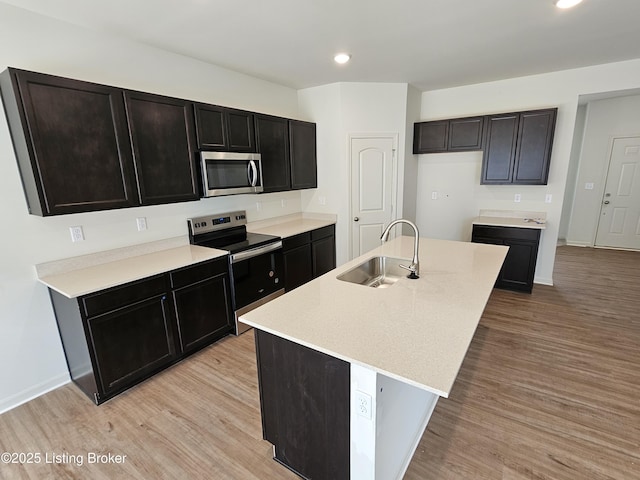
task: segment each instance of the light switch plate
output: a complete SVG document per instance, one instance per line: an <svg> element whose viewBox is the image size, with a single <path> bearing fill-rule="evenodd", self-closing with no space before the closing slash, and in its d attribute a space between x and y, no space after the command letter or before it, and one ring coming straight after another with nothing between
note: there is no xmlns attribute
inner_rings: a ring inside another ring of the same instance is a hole
<svg viewBox="0 0 640 480"><path fill-rule="evenodd" d="M585 183L585 189L588 190L593 190L594 188L594 183L588 182L589 183Z"/></svg>
<svg viewBox="0 0 640 480"><path fill-rule="evenodd" d="M515 194L514 198L514 202L516 203L520 203L521 201L521 194Z"/></svg>
<svg viewBox="0 0 640 480"><path fill-rule="evenodd" d="M545 203L552 203L552 194L546 194L545 199Z"/></svg>

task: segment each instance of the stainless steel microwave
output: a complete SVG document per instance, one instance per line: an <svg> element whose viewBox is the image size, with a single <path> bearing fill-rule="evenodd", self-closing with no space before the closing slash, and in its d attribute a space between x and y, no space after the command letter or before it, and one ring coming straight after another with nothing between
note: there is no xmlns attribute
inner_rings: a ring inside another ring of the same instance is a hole
<svg viewBox="0 0 640 480"><path fill-rule="evenodd" d="M252 153L212 152L205 151L200 153L203 184L203 197L209 197L248 193L258 193L263 192L262 167L260 154Z"/></svg>

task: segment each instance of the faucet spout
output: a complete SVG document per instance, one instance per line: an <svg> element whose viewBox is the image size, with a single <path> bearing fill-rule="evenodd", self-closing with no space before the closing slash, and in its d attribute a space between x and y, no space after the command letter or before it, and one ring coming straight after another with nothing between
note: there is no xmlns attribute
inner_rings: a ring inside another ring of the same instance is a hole
<svg viewBox="0 0 640 480"><path fill-rule="evenodd" d="M401 267L410 271L408 278L413 279L419 278L419 260L418 256L419 244L419 236L418 227L411 221L403 219L398 219L391 222L386 228L380 237L383 242L387 241L391 228L400 223L405 223L412 227L414 234L414 252L412 261L410 265L400 265Z"/></svg>

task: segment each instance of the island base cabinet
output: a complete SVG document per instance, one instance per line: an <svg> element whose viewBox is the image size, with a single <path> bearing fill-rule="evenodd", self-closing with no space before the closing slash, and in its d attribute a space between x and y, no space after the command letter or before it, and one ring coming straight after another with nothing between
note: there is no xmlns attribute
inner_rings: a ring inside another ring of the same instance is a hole
<svg viewBox="0 0 640 480"><path fill-rule="evenodd" d="M263 430L263 437L275 446L275 459L302 477L317 480L328 479L337 480L350 478L350 367L349 363L256 329L255 333Z"/></svg>

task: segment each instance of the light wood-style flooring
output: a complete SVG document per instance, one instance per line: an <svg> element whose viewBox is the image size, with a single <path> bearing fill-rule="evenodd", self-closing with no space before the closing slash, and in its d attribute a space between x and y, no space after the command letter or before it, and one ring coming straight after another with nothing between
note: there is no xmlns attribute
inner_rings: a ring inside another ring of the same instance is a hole
<svg viewBox="0 0 640 480"><path fill-rule="evenodd" d="M405 479L482 479L527 480L640 479L640 253L569 247L559 247L553 287L536 285L532 295L494 290L449 399L440 399L407 473ZM0 479L292 479L299 478L271 459L271 445L262 440L253 335L227 338L97 408L71 383L0 416L0 452L40 452L43 464L0 464ZM122 464L86 464L89 452L127 456ZM76 462L45 464L46 454L75 455L84 459L81 466Z"/></svg>

